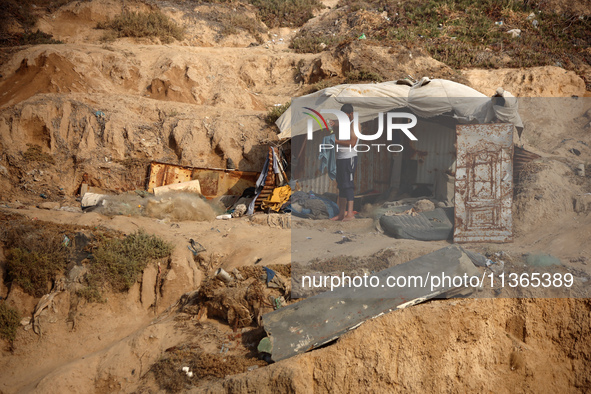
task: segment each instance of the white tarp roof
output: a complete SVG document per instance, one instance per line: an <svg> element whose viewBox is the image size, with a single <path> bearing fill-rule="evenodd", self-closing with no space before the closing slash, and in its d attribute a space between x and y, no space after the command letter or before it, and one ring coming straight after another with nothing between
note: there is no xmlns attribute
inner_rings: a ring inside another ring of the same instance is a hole
<svg viewBox="0 0 591 394"><path fill-rule="evenodd" d="M488 123L496 119L503 122L512 123L517 127L524 127L518 113L517 99L509 93L499 88L497 92L505 98L504 108L493 104L491 98L467 86L449 80L437 79L431 80L424 78L412 87L398 84L394 81L375 84L346 84L327 88L299 98L306 99L306 105L316 110L327 109L338 109L345 104L351 104L358 113L360 122L370 120L375 117L378 112L385 112L400 108L408 108L419 117L428 118L451 112L461 122L467 122L476 121L480 123ZM276 122L280 131L279 138L283 139L306 133L307 116L301 111L293 111L291 106ZM292 135L292 123L296 133Z"/></svg>

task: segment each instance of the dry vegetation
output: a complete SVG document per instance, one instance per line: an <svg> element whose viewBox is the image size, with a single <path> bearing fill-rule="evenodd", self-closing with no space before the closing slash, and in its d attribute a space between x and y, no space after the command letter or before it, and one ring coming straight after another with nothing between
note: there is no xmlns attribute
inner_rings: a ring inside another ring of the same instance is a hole
<svg viewBox="0 0 591 394"><path fill-rule="evenodd" d="M324 26L322 30L301 30L290 44L295 51L313 53L332 49L365 35L367 45L403 45L409 48L423 48L434 58L454 68L468 68L529 67L551 65L577 71L580 66L591 63L591 54L588 49L591 44L591 18L585 15L557 14L526 1L505 0L501 1L486 0L470 1L433 0L428 2L412 1L393 3L381 1L340 0L339 7L349 6L349 12L339 19L339 23L346 22L348 26L346 34L339 34L336 26ZM515 37L507 32L513 29L521 29L521 34ZM363 16L372 16L369 20Z"/></svg>
<svg viewBox="0 0 591 394"><path fill-rule="evenodd" d="M223 36L238 34L240 30L244 30L254 36L259 44L264 41L261 34L266 32L264 27L257 18L252 18L247 15L239 13L221 14L216 20L221 24L220 35Z"/></svg>
<svg viewBox="0 0 591 394"><path fill-rule="evenodd" d="M15 338L17 330L20 325L20 316L19 312L15 309L11 308L4 303L6 302L0 302L0 338L8 341L13 342Z"/></svg>
<svg viewBox="0 0 591 394"><path fill-rule="evenodd" d="M46 228L40 223L21 221L17 219L7 222L2 239L6 249L6 272L8 281L16 283L21 286L24 291L36 297L40 297L49 292L55 279L65 271L68 260L68 251L64 239L68 236L66 232L55 231L55 228ZM74 236L70 231L69 236Z"/></svg>
<svg viewBox="0 0 591 394"><path fill-rule="evenodd" d="M101 291L106 287L119 292L127 291L136 283L147 264L151 261L169 256L172 251L173 246L157 237L139 231L124 238L101 239L93 253L87 278L88 286L77 293L90 301L102 301Z"/></svg>
<svg viewBox="0 0 591 394"><path fill-rule="evenodd" d="M3 21L0 25L0 46L38 45L39 44L58 44L63 42L52 39L52 35L45 33L39 30L32 31L38 19L38 14L34 11L39 8L52 11L67 3L69 0L60 0L56 1L48 0L41 0L37 1L29 0L20 1L14 0L0 0L0 20ZM14 20L22 26L24 32L18 33L8 30L9 20Z"/></svg>
<svg viewBox="0 0 591 394"><path fill-rule="evenodd" d="M51 164L55 164L55 160L53 156L47 153L43 152L41 147L38 145L29 145L27 151L23 152L24 159L30 162L41 162Z"/></svg>
<svg viewBox="0 0 591 394"><path fill-rule="evenodd" d="M273 125L282 114L290 108L291 102L287 102L287 103L277 106L273 106L268 112L265 119L268 124Z"/></svg>
<svg viewBox="0 0 591 394"><path fill-rule="evenodd" d="M180 392L188 389L201 380L216 378L223 378L226 376L246 372L249 367L268 365L264 361L253 358L248 358L241 356L232 355L210 354L204 353L197 349L187 348L185 349L174 349L152 366L150 371L154 374L154 378L160 387L168 392ZM191 379L184 373L179 371L184 367L188 367L194 375Z"/></svg>
<svg viewBox="0 0 591 394"><path fill-rule="evenodd" d="M184 29L178 25L168 17L159 11L154 11L149 13L137 12L125 12L106 22L97 24L97 28L102 29L106 29L109 31L103 36L103 40L108 41L116 38L125 37L157 37L164 43L169 43L175 40L182 40L184 36Z"/></svg>
<svg viewBox="0 0 591 394"><path fill-rule="evenodd" d="M106 289L122 292L128 290L137 280L149 262L169 256L173 249L172 245L155 236L148 235L141 231L125 236L117 232L81 226L61 225L39 221L32 221L18 215L1 215L4 228L1 236L6 252L6 278L8 283L16 283L27 293L39 298L48 293L56 280L67 272L69 264L73 262L84 264L89 268L86 277L86 286L78 290L78 294L92 302L102 301L102 292ZM73 241L79 232L87 233L91 242L86 245L75 245Z"/></svg>
<svg viewBox="0 0 591 394"><path fill-rule="evenodd" d="M324 8L324 6L319 0L286 0L282 1L274 0L248 0L248 2L257 8L257 13L259 17L269 28L278 27L283 27L287 26L292 27L300 26L313 17L314 11ZM231 3L231 0L203 0L204 3Z"/></svg>

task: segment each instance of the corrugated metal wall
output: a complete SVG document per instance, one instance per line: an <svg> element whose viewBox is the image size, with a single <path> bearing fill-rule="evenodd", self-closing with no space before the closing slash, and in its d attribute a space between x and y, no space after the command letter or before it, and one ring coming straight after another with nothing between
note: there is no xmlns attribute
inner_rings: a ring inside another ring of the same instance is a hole
<svg viewBox="0 0 591 394"><path fill-rule="evenodd" d="M436 171L444 171L452 167L455 160L455 126L443 126L439 123L431 122L419 118L418 123L411 131L417 136L418 140L409 145L411 141L404 136L401 143L412 152L410 159L418 161L417 175L415 183L435 184ZM372 191L382 193L388 191L390 186L392 163L396 155L400 155L404 153L390 153L383 146L378 153L374 147L370 153L358 153L358 167L355 176L355 191L357 195ZM298 173L297 180L303 191L312 191L319 194L327 192L337 193L336 181L330 180L327 173L320 174L319 146L328 132L324 131L315 132L313 141L307 141L303 156L297 165L304 167ZM378 140L369 142L367 144L390 144L398 142L387 141L385 134ZM364 131L368 134L377 129L377 120L365 124L368 131ZM291 154L297 154L297 149L293 149Z"/></svg>
<svg viewBox="0 0 591 394"><path fill-rule="evenodd" d="M417 152L419 152L416 183L423 184L434 184L437 171L445 171L452 168L455 158L455 145L456 133L455 128L446 127L432 122L423 121L418 124L417 130L412 129L418 139L415 143Z"/></svg>

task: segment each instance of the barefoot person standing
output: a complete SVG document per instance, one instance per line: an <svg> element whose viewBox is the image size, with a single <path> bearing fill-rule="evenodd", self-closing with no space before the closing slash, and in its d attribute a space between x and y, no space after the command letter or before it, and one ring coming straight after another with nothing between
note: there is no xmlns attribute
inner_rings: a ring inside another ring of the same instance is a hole
<svg viewBox="0 0 591 394"><path fill-rule="evenodd" d="M358 139L353 130L353 108L351 104L346 104L341 107L341 111L345 113L349 118L351 131L349 140L335 140L336 158L336 173L337 186L339 190L338 204L339 210L339 215L330 220L341 220L346 221L354 219L354 175L357 165L357 153L355 149ZM331 121L331 126L335 123Z"/></svg>

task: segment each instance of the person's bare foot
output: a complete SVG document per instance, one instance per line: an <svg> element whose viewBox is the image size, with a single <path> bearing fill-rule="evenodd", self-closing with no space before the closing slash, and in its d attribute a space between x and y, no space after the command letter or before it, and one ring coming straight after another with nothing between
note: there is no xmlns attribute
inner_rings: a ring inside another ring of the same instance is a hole
<svg viewBox="0 0 591 394"><path fill-rule="evenodd" d="M338 215L330 219L332 221L340 221L344 220L344 217L341 217Z"/></svg>
<svg viewBox="0 0 591 394"><path fill-rule="evenodd" d="M350 221L356 218L355 217L354 215L353 215L348 215L346 216L341 220L346 221Z"/></svg>

